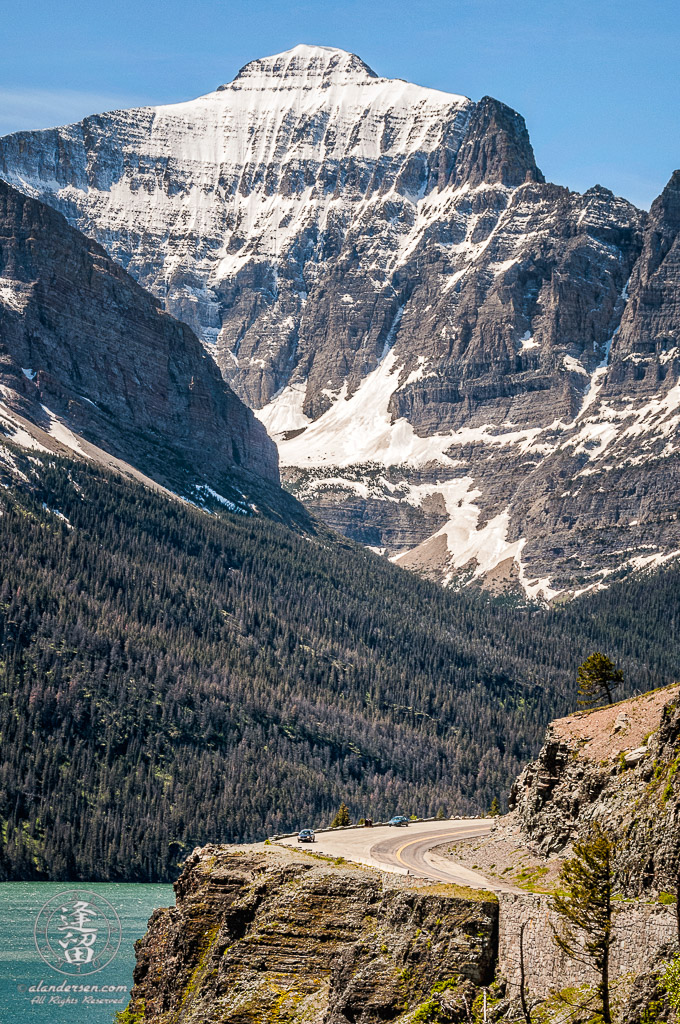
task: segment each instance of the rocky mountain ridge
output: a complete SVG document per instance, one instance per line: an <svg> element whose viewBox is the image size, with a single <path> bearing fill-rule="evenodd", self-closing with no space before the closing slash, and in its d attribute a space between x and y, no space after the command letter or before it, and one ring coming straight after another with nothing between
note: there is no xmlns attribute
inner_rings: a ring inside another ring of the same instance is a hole
<svg viewBox="0 0 680 1024"><path fill-rule="evenodd" d="M334 48L302 46L247 64L230 84L189 103L96 115L68 128L18 133L0 140L0 176L58 208L200 334L232 387L253 407L278 443L286 485L333 527L446 584L468 578L546 598L605 585L611 577L660 563L680 550L675 504L678 413L678 174L647 214L598 185L581 195L543 181L522 117L490 96L477 101L379 77L358 57Z"/></svg>
<svg viewBox="0 0 680 1024"><path fill-rule="evenodd" d="M187 326L175 320L95 243L70 226L60 213L0 182L0 372L3 433L28 448L72 454L117 466L135 468L149 479L175 489L199 502L221 496L225 506L247 510L255 497L275 503L278 481L277 452L260 424L225 383L213 361Z"/></svg>

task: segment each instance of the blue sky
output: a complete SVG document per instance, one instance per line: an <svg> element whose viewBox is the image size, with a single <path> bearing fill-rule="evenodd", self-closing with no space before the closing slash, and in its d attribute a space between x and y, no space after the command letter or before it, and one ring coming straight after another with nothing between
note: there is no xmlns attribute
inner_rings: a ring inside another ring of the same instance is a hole
<svg viewBox="0 0 680 1024"><path fill-rule="evenodd" d="M42 0L0 0L2 59L0 66L0 133L64 123L103 109L186 99L209 91L230 78L250 59L287 49L300 42L337 46L356 52L380 74L477 98L489 93L519 110L526 119L539 165L548 179L581 191L598 182L646 207L680 164L680 3L676 0L469 0L368 0L281 2L277 0Z"/></svg>

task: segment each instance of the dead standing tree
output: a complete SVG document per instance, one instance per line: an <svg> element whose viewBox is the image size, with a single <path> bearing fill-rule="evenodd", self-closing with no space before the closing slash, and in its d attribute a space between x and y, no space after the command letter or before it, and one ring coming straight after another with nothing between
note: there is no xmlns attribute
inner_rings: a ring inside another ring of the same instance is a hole
<svg viewBox="0 0 680 1024"><path fill-rule="evenodd" d="M520 1000L523 1016L526 1024L532 1024L531 1011L528 1005L526 991L525 963L524 956L524 935L526 927L526 922L523 922L520 927L519 940L519 956L520 978Z"/></svg>

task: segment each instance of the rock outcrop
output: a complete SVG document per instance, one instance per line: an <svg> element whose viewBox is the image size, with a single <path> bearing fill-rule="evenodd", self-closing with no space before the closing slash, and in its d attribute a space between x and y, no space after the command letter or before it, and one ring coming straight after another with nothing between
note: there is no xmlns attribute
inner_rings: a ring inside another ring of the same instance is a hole
<svg viewBox="0 0 680 1024"><path fill-rule="evenodd" d="M197 497L205 487L222 488L239 507L261 493L273 495L278 487L277 451L259 422L224 382L215 364L188 327L162 311L157 300L147 293L95 243L70 226L60 213L0 182L0 367L6 431L26 420L82 455L88 443L135 467L153 479Z"/></svg>
<svg viewBox="0 0 680 1024"><path fill-rule="evenodd" d="M498 970L506 984L506 995L519 997L524 969L524 985L530 1001L550 999L551 995L562 990L596 985L599 977L591 965L568 958L553 940L554 932L561 929L561 918L552 908L552 898L544 895L505 895L499 896L499 917L500 921ZM649 980L660 960L673 956L678 923L673 908L648 901L632 901L618 907L613 919L613 941L610 965L610 977L620 1003L634 978L638 982L639 996L633 1002L642 1001L643 979ZM617 1014L617 1020L631 1024L632 1008L628 1007L626 1012ZM549 1021L560 1019L559 1012L553 1017L549 1012L545 1018ZM520 959L520 935L524 964Z"/></svg>
<svg viewBox="0 0 680 1024"><path fill-rule="evenodd" d="M678 348L678 173L647 215L599 185L581 195L543 181L522 117L490 96L477 101L379 77L357 56L330 48L299 46L283 54L252 61L228 84L192 102L96 115L64 128L15 134L0 140L0 175L60 210L200 335L234 390L254 409L278 443L286 486L317 514L347 534L444 583L470 579L521 588L530 597L579 592L680 554L680 531L675 504L680 396Z"/></svg>
<svg viewBox="0 0 680 1024"><path fill-rule="evenodd" d="M521 1020L521 993L543 1021L563 1020L565 1005L577 995L585 1007L600 979L588 959L570 958L553 940L561 922L548 891L505 891L498 896L377 871L264 843L258 847L207 847L194 851L176 885L177 907L153 913L146 937L139 942L129 1014L139 1024L280 1020L370 1024L388 1021L455 1024L482 1019L482 987L487 988L489 1021ZM673 1020L662 970L677 953L677 912L672 896L680 867L680 754L680 683L615 705L553 722L540 757L523 771L512 790L511 810L485 838L470 840L476 856L504 858L503 844L511 834L522 862L528 849L545 858L570 855L572 841L584 837L594 820L604 826L616 842L616 890L628 897L614 907L610 977L617 1021L623 1024Z"/></svg>
<svg viewBox="0 0 680 1024"><path fill-rule="evenodd" d="M399 1019L426 999L439 981L451 1003L453 1020L466 1020L478 987L492 981L497 940L498 904L494 896L429 885L402 886L398 877L382 876L376 871L294 854L277 847L254 850L209 846L193 853L176 885L176 907L154 912L146 937L137 944L137 963L129 1012L139 1024L231 1022L274 1021L381 1022Z"/></svg>
<svg viewBox="0 0 680 1024"><path fill-rule="evenodd" d="M615 341L615 353L623 363L628 362L634 380L639 381L648 378L647 385L651 394L655 393L659 379L663 379L661 368L671 363L677 374L680 340L680 170L676 170L662 193L652 204L645 234L642 252L635 266L628 288L629 299L622 318L620 330Z"/></svg>
<svg viewBox="0 0 680 1024"><path fill-rule="evenodd" d="M588 965L568 959L553 941L553 929L560 923L547 896L511 894L496 895L379 872L338 861L262 845L255 847L208 846L193 853L175 885L176 907L154 911L145 937L136 944L136 968L127 1019L140 1024L217 1024L271 1021L377 1024L386 1021L462 1024L482 1018L485 987L489 1021L521 1020L520 996L522 983L531 1009L542 1003L539 1020L561 1020L556 992L597 984L597 976ZM631 901L616 908L611 977L621 1008L617 1021L633 1024L653 1001L666 1005L658 971L675 951L676 920L673 909L646 901Z"/></svg>
<svg viewBox="0 0 680 1024"><path fill-rule="evenodd" d="M509 802L511 813L503 828L517 826L523 840L543 857L568 852L571 842L584 836L593 822L599 822L617 841L616 871L622 888L631 895L675 891L680 864L680 689L675 685L637 698L556 721L550 727L538 759L525 768L513 786Z"/></svg>

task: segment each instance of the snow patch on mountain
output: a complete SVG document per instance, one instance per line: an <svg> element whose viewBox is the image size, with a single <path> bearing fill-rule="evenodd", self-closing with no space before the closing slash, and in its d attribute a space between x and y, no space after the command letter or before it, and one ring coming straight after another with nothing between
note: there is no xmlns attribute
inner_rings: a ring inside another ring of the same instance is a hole
<svg viewBox="0 0 680 1024"><path fill-rule="evenodd" d="M41 444L27 429L11 408L0 402L0 431L4 434L13 442L23 448L49 453L50 449ZM10 389L3 388L3 394Z"/></svg>
<svg viewBox="0 0 680 1024"><path fill-rule="evenodd" d="M307 386L296 384L287 385L266 407L255 411L255 415L263 423L272 439L278 441L289 432L303 430L313 422L303 412L303 408Z"/></svg>
<svg viewBox="0 0 680 1024"><path fill-rule="evenodd" d="M46 429L49 434L66 447L83 456L88 457L83 448L82 439L69 428L51 411L46 406L42 405L43 411L49 420L49 424Z"/></svg>
<svg viewBox="0 0 680 1024"><path fill-rule="evenodd" d="M584 413L591 403L581 409L579 416L580 430L564 441L565 447L572 447L577 454L585 454L591 462L600 459L615 442L621 442L631 438L640 438L640 448L650 448L658 437L666 437L671 441L666 454L679 450L674 442L680 430L680 381L661 397L652 399L641 405L629 400L622 399L615 407L611 402L600 401L595 415L583 418ZM580 475L587 475L588 469L583 469Z"/></svg>
<svg viewBox="0 0 680 1024"><path fill-rule="evenodd" d="M18 313L22 313L30 300L32 287L31 285L23 284L11 279L0 277L0 304Z"/></svg>
<svg viewBox="0 0 680 1024"><path fill-rule="evenodd" d="M475 488L473 479L467 475L448 482L410 487L406 501L415 504L421 503L424 498L439 494L443 497L449 518L444 526L416 548L392 557L393 562L409 567L417 565L421 554L427 559L432 557L428 552L436 552L439 537L446 541L446 554L440 554L440 580L446 587L461 581L461 570L467 570L463 578L467 584L486 578L503 564L514 563L517 580L529 599L551 601L560 591L550 586L550 578L538 579L529 577L521 556L526 543L525 536L509 542L510 515L508 508L480 525L480 509L474 499L481 496L481 491Z"/></svg>
<svg viewBox="0 0 680 1024"><path fill-rule="evenodd" d="M320 417L294 438L278 443L281 464L303 467L334 465L341 468L359 463L375 463L385 466L406 464L416 465L435 460L448 465L451 461L445 453L450 444L448 437L419 438L406 420L392 422L388 410L389 399L398 386L400 370L393 349L385 357L377 368L363 380L353 395L348 396L346 383L334 404ZM258 414L264 423L269 414L267 407Z"/></svg>
<svg viewBox="0 0 680 1024"><path fill-rule="evenodd" d="M540 428L495 432L491 425L422 437L418 436L409 422L401 417L393 422L388 410L390 397L399 389L399 378L403 367L392 349L373 372L364 378L355 392L350 397L346 383L330 409L312 423L301 413L305 390L293 384L256 414L277 440L281 465L305 468L333 465L340 468L369 463L385 466L424 466L433 462L448 466L456 464L450 453L453 446L479 442L495 446L518 444L525 450L542 433ZM288 430L302 431L288 441L280 436Z"/></svg>

